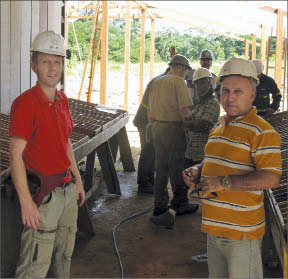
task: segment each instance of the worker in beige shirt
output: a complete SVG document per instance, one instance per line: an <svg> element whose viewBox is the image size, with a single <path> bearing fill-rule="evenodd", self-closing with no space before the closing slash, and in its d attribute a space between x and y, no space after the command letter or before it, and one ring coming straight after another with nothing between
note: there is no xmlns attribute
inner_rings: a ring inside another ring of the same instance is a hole
<svg viewBox="0 0 288 279"><path fill-rule="evenodd" d="M186 139L183 127L183 122L187 117L193 105L185 80L188 69L191 69L188 59L184 56L175 54L169 63L170 68L170 72L166 75L159 78L152 83L151 87L148 110L148 116L149 120L152 124L152 135L155 151L155 161L156 173L154 199L154 209L153 216L150 217L150 221L156 225L163 226L167 228L173 228L175 215L181 215L195 212L199 206L189 204L187 198L187 187L182 185L181 170L182 162L186 146ZM173 198L170 203L170 207L168 209L169 198L167 186L169 177L173 193Z"/></svg>

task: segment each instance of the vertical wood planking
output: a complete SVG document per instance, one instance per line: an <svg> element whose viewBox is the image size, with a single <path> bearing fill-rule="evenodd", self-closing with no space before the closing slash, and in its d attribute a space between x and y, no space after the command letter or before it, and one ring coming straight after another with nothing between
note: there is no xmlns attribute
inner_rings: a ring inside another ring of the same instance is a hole
<svg viewBox="0 0 288 279"><path fill-rule="evenodd" d="M141 9L141 30L140 49L140 70L139 77L140 75L139 86L139 103L141 103L143 94L143 87L144 71L145 53L145 9Z"/></svg>
<svg viewBox="0 0 288 279"><path fill-rule="evenodd" d="M39 1L31 1L32 5L31 9L32 9L31 15L32 13L31 20L31 31L30 44L32 44L32 42L35 37L39 32L39 25L40 20L39 15L40 9L40 5ZM31 85L32 87L36 84L37 78L36 74L31 70Z"/></svg>
<svg viewBox="0 0 288 279"><path fill-rule="evenodd" d="M48 5L47 0L41 0L43 1L39 1L39 32L42 32L47 31L48 25Z"/></svg>
<svg viewBox="0 0 288 279"><path fill-rule="evenodd" d="M106 102L106 82L107 70L108 50L108 1L102 1L102 14L101 31L101 35L100 33L101 39L101 55L100 74L100 104L105 104Z"/></svg>
<svg viewBox="0 0 288 279"><path fill-rule="evenodd" d="M63 2L59 0L55 1L48 1L47 6L47 30L51 30L58 34L61 34L61 14L62 10L61 9L63 5ZM61 89L61 85L62 84L58 83L57 88L59 90Z"/></svg>
<svg viewBox="0 0 288 279"><path fill-rule="evenodd" d="M130 1L127 1L126 4L125 26L125 65L124 84L124 110L128 110L128 106L129 86L129 76L130 56L130 36L131 38L130 31Z"/></svg>
<svg viewBox="0 0 288 279"><path fill-rule="evenodd" d="M61 34L61 9L63 5L63 2L59 0L55 1L48 1L47 10L48 21L47 19L48 25L47 30L52 30L56 33Z"/></svg>
<svg viewBox="0 0 288 279"><path fill-rule="evenodd" d="M21 12L23 1L11 1L11 49L10 47L11 53L11 60L10 77L11 75L10 84L11 89L9 102L11 106L13 101L16 97L20 95L21 91L21 70L20 72L21 55ZM13 21L12 19L13 16Z"/></svg>
<svg viewBox="0 0 288 279"><path fill-rule="evenodd" d="M10 21L11 1L0 1L1 13L1 35L1 88L1 113L8 113L10 110L11 83L10 78L11 57L10 34Z"/></svg>
<svg viewBox="0 0 288 279"><path fill-rule="evenodd" d="M21 71L21 93L27 90L31 87L30 80L30 38L29 40L31 33L31 8L32 2L30 1L24 1L22 2L22 6L21 15L22 13L21 20L21 65L20 63Z"/></svg>

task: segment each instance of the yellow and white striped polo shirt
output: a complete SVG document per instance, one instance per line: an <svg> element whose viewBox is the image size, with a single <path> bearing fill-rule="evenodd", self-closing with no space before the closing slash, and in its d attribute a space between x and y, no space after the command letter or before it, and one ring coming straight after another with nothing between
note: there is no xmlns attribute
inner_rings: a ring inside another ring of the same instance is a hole
<svg viewBox="0 0 288 279"><path fill-rule="evenodd" d="M236 118L225 127L225 117L220 118L218 125L211 132L205 150L205 155L202 176L215 176L238 175L257 170L271 171L281 175L282 164L280 150L281 140L280 136L268 122L256 114L255 106L248 114ZM218 195L217 199L203 200L202 221L202 231L211 234L235 240L241 240L245 232L248 239L251 240L259 239L265 233L265 217L263 201L264 196L263 191L243 191L227 190L217 192Z"/></svg>

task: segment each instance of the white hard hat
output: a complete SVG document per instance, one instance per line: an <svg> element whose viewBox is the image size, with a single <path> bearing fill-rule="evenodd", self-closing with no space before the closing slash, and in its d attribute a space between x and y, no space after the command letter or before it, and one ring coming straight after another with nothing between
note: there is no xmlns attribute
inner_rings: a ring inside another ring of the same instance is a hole
<svg viewBox="0 0 288 279"><path fill-rule="evenodd" d="M192 69L190 65L189 61L186 57L182 55L177 54L173 56L169 63L169 65L176 64L180 64L185 66L190 69Z"/></svg>
<svg viewBox="0 0 288 279"><path fill-rule="evenodd" d="M30 51L33 52L38 52L50 54L57 55L65 57L66 56L65 45L65 41L62 35L58 34L57 34L53 31L43 31L45 32L38 33L34 39L31 46Z"/></svg>
<svg viewBox="0 0 288 279"><path fill-rule="evenodd" d="M221 82L225 76L238 75L245 77L250 77L254 79L258 86L259 80L257 76L257 73L255 65L250 61L246 59L240 58L234 58L234 57L225 62L220 71L219 75Z"/></svg>
<svg viewBox="0 0 288 279"><path fill-rule="evenodd" d="M211 51L207 49L203 49L200 54L200 59L213 59L213 55L212 51Z"/></svg>
<svg viewBox="0 0 288 279"><path fill-rule="evenodd" d="M263 72L264 68L264 66L261 60L257 59L253 59L255 60L251 60L254 64L256 68L257 72L257 76L258 76Z"/></svg>
<svg viewBox="0 0 288 279"><path fill-rule="evenodd" d="M210 78L212 79L213 77L209 70L205 68L201 67L199 68L194 72L193 79L193 83L197 80L204 78Z"/></svg>

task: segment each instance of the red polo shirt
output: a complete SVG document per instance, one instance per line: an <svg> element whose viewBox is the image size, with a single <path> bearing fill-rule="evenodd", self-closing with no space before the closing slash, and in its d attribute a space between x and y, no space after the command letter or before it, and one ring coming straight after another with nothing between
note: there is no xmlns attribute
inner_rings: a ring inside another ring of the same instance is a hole
<svg viewBox="0 0 288 279"><path fill-rule="evenodd" d="M39 172L45 175L59 174L67 170L71 164L68 154L68 140L73 128L73 122L70 114L68 100L66 96L63 92L56 90L56 102L50 101L38 84L22 94L14 100L11 108L10 119L10 137L19 137L26 140L27 144L23 153L23 157L26 169L35 172Z"/></svg>

